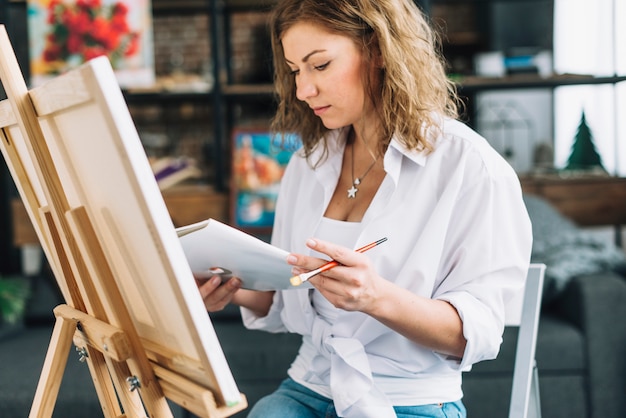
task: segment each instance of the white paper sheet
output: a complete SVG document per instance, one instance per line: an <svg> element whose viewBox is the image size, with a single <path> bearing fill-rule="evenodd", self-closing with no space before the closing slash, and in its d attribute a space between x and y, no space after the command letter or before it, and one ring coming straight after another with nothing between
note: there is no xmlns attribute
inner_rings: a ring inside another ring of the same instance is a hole
<svg viewBox="0 0 626 418"><path fill-rule="evenodd" d="M242 288L267 291L272 290L304 288L312 287L308 282L296 287L291 285L289 280L292 276L291 267L286 261L288 252L265 242L244 232L213 219L209 219L193 224L178 228L177 231L184 251L192 271L196 274L211 275L206 274L209 269L218 268L232 272L233 276L239 277L243 281Z"/></svg>

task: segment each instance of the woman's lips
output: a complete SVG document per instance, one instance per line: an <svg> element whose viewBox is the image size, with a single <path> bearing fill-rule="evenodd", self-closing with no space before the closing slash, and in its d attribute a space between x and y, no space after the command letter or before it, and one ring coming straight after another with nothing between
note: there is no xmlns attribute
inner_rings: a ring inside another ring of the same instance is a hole
<svg viewBox="0 0 626 418"><path fill-rule="evenodd" d="M315 115L320 116L327 111L330 107L331 106L323 106L321 107L314 107L313 110L315 114Z"/></svg>

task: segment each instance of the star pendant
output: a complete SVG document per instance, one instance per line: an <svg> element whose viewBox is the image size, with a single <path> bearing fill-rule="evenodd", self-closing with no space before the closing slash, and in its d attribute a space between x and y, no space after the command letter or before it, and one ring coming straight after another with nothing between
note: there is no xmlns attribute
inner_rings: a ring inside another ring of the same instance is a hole
<svg viewBox="0 0 626 418"><path fill-rule="evenodd" d="M346 192L348 192L347 196L349 197L347 198L355 198L358 190L353 184L352 187Z"/></svg>

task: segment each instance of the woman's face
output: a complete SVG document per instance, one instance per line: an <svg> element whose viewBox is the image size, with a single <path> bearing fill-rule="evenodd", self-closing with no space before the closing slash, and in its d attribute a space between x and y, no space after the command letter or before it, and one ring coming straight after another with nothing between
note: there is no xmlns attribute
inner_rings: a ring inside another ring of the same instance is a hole
<svg viewBox="0 0 626 418"><path fill-rule="evenodd" d="M294 25L283 34L282 43L286 62L293 72L296 85L296 95L299 100L306 102L315 114L320 117L325 127L331 129L347 126L367 120L366 113L372 109L364 84L362 55L350 38L328 32L320 26L302 21Z"/></svg>

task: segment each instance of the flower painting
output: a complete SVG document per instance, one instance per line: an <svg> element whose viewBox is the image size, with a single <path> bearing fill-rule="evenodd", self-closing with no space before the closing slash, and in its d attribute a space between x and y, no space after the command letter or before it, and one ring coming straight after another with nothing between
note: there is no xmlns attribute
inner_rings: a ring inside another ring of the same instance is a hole
<svg viewBox="0 0 626 418"><path fill-rule="evenodd" d="M30 46L31 84L37 85L54 75L60 74L96 57L104 55L108 57L116 74L121 87L126 88L150 86L154 84L151 8L150 0L28 0L28 25Z"/></svg>

